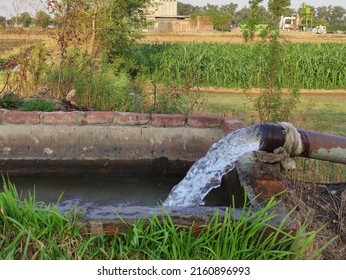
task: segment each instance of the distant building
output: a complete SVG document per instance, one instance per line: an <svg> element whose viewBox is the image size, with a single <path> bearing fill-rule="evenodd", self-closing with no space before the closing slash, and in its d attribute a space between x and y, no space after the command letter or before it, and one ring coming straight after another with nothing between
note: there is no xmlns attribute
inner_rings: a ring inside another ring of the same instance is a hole
<svg viewBox="0 0 346 280"><path fill-rule="evenodd" d="M149 14L147 16L148 19L164 18L177 17L177 0L155 0L155 7L154 7L149 10Z"/></svg>
<svg viewBox="0 0 346 280"><path fill-rule="evenodd" d="M151 24L146 31L149 32L156 32L160 33L165 32L180 32L213 31L213 25L209 18L203 17L197 17L193 20L190 20L189 16L184 16L178 15L177 10L177 0L155 0L155 6L149 9L148 13L146 17Z"/></svg>

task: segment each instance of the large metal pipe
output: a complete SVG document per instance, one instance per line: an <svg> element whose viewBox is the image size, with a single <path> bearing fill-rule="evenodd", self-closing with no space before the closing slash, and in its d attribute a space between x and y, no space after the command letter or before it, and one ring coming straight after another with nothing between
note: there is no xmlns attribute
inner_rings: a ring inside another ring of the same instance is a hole
<svg viewBox="0 0 346 280"><path fill-rule="evenodd" d="M260 150L264 151L271 152L281 147L291 156L294 157L298 156L346 164L346 137L341 137L307 130L297 129L290 123L283 123L275 124L265 123L257 125L260 136Z"/></svg>

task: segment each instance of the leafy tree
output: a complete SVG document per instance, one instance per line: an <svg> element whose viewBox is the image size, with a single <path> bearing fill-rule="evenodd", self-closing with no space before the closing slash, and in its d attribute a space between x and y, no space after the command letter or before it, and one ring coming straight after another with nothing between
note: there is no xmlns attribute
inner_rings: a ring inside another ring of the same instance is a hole
<svg viewBox="0 0 346 280"><path fill-rule="evenodd" d="M260 12L260 9L259 4L264 1L262 0L249 0L250 8L250 12L248 17L246 21L246 28L243 32L243 36L245 40L246 41L250 40L252 41L253 40L255 35L256 25L260 24L262 20L262 16Z"/></svg>
<svg viewBox="0 0 346 280"><path fill-rule="evenodd" d="M85 16L84 11L87 6L85 1L79 0L47 0L47 6L49 7L50 13L54 15L55 20L57 24L57 28L55 30L55 39L57 40L59 48L59 56L60 60L59 65L59 70L58 87L57 98L66 93L66 91L70 89L64 87L65 82L67 77L64 73L64 69L67 63L67 50L71 45L77 48L82 42L82 38L84 34L83 29L84 26L82 24Z"/></svg>
<svg viewBox="0 0 346 280"><path fill-rule="evenodd" d="M274 29L278 27L278 21L281 16L284 15L286 9L291 5L291 1L289 0L269 0L268 5L268 9L272 16L272 19L270 24L272 29L273 27Z"/></svg>
<svg viewBox="0 0 346 280"><path fill-rule="evenodd" d="M283 16L288 17L292 16L292 14L296 13L296 10L292 8L288 7L284 10L283 15Z"/></svg>
<svg viewBox="0 0 346 280"><path fill-rule="evenodd" d="M38 11L35 16L34 21L35 26L43 28L46 28L51 24L52 20L50 16L46 13L43 11Z"/></svg>
<svg viewBox="0 0 346 280"><path fill-rule="evenodd" d="M268 9L272 14L273 16L278 17L279 17L284 14L285 11L287 7L288 7L291 5L291 1L289 0L269 0L268 5Z"/></svg>
<svg viewBox="0 0 346 280"><path fill-rule="evenodd" d="M271 19L268 23L270 28L269 30L270 40L268 47L269 51L266 60L267 61L266 70L267 71L265 88L255 100L255 107L257 110L261 122L269 122L288 121L296 107L297 103L299 103L299 92L296 88L291 89L291 93L287 95L282 91L278 75L281 62L282 46L278 39L279 39L280 31L279 27L276 21L284 12L286 8L290 5L290 1L286 0L269 0L268 5L268 9L271 15ZM257 9L250 12L258 13Z"/></svg>
<svg viewBox="0 0 346 280"><path fill-rule="evenodd" d="M230 26L230 24L235 25L236 20L236 16L235 13L238 6L237 4L231 3L229 3L231 4L218 6L218 5L207 4L207 5L195 10L192 14L193 17L200 16L206 16L210 18L213 24L214 29L221 31L229 30Z"/></svg>
<svg viewBox="0 0 346 280"><path fill-rule="evenodd" d="M343 20L346 13L346 9L340 6L334 6L332 9L331 17L330 22L332 24L338 24L342 23L342 19Z"/></svg>
<svg viewBox="0 0 346 280"><path fill-rule="evenodd" d="M177 4L177 14L180 15L190 15L195 12L197 12L200 8L198 6L194 6L190 4L186 4L178 1Z"/></svg>
<svg viewBox="0 0 346 280"><path fill-rule="evenodd" d="M231 23L236 24L234 25L239 25L246 22L246 21L249 16L250 12L250 8L249 8L245 6L240 10L237 12L236 13L235 18L233 18L231 19Z"/></svg>
<svg viewBox="0 0 346 280"><path fill-rule="evenodd" d="M146 12L153 0L46 0L47 5L56 22L55 37L58 43L60 59L57 97L64 95L69 91L72 81L76 77L70 73L75 73L76 68L84 72L87 68L89 72L88 80L90 85L95 71L97 71L97 61L102 51L109 62L114 62L118 57L125 56L130 50L132 46L140 36L140 32L145 24L145 18ZM91 91L91 86L85 90L87 93Z"/></svg>
<svg viewBox="0 0 346 280"><path fill-rule="evenodd" d="M147 9L152 5L152 0L106 0L104 1L99 1L103 3L100 9L99 15L102 17L98 20L101 25L99 29L98 36L99 41L105 49L108 59L113 60L118 57L125 55L135 43L137 39L142 36L140 32L147 22L145 17Z"/></svg>
<svg viewBox="0 0 346 280"><path fill-rule="evenodd" d="M16 26L17 18L18 17L12 17L9 19L7 19L7 24L9 27L13 27Z"/></svg>
<svg viewBox="0 0 346 280"><path fill-rule="evenodd" d="M327 8L327 6L317 7L317 18L320 19L324 19L329 22L331 21L332 11L333 8L330 4Z"/></svg>
<svg viewBox="0 0 346 280"><path fill-rule="evenodd" d="M23 12L25 13L21 13L18 18L18 24L22 25L24 27L29 27L31 24L32 23L32 19L29 13L27 12Z"/></svg>
<svg viewBox="0 0 346 280"><path fill-rule="evenodd" d="M234 22L236 18L236 11L239 5L232 2L231 3L226 5L222 5L219 10L227 19L228 17L228 22L230 25L234 25Z"/></svg>
<svg viewBox="0 0 346 280"><path fill-rule="evenodd" d="M0 16L0 26L1 28L5 28L6 26L6 17L2 16Z"/></svg>

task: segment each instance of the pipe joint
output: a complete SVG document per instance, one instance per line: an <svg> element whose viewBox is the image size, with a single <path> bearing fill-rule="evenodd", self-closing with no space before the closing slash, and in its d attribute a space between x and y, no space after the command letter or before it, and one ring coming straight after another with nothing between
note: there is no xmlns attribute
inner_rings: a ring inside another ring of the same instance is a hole
<svg viewBox="0 0 346 280"><path fill-rule="evenodd" d="M285 141L283 147L286 153L293 157L300 155L303 151L303 146L301 136L297 129L290 123L286 122L282 122L278 124L283 128L283 132L285 137Z"/></svg>

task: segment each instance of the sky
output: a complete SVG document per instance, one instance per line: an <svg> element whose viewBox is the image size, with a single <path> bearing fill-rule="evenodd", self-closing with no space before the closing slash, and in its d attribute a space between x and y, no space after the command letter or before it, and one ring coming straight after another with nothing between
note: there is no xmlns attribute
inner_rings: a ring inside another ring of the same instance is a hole
<svg viewBox="0 0 346 280"><path fill-rule="evenodd" d="M307 5L315 6L313 7L328 6L330 5L335 6L341 6L345 8L346 8L346 0L304 0L306 1L300 0L291 0L291 7L297 10L304 1ZM238 4L238 9L240 9L245 6L248 6L248 0L177 0L179 1L186 4L191 4L195 6L204 6L209 3L209 4L218 5L223 5L228 4L232 2L236 4ZM267 6L267 4L268 0L264 0L263 2L263 6Z"/></svg>
<svg viewBox="0 0 346 280"><path fill-rule="evenodd" d="M0 0L0 16L5 16L7 17L16 15L15 14L10 4L16 4L19 14L25 11L29 11L33 16L38 10L42 9L41 0ZM248 6L248 0L177 0L187 4L191 4L195 6L205 6L206 4L223 5L228 4L232 2L238 4L238 10L245 6ZM346 0L305 0L305 4L311 5L315 7L332 5L333 6L341 6L346 8ZM304 0L291 0L291 8L298 9ZM268 0L264 0L262 5L267 6Z"/></svg>

